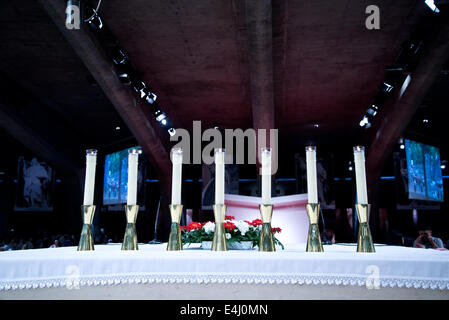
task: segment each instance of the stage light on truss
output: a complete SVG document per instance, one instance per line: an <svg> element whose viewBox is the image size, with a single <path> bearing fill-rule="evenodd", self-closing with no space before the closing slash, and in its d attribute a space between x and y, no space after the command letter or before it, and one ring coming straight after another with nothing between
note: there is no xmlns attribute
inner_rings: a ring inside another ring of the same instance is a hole
<svg viewBox="0 0 449 320"><path fill-rule="evenodd" d="M102 29L103 25L102 21L99 15L95 13L88 22L88 23L93 29L97 29L98 30Z"/></svg>
<svg viewBox="0 0 449 320"><path fill-rule="evenodd" d="M113 53L112 59L115 64L124 64L128 58L126 54L119 48Z"/></svg>
<svg viewBox="0 0 449 320"><path fill-rule="evenodd" d="M373 117L378 113L379 108L376 104L372 104L366 111L366 115L367 114Z"/></svg>
<svg viewBox="0 0 449 320"><path fill-rule="evenodd" d="M167 118L166 114L164 114L160 109L156 111L155 114L156 119L158 122L162 122L163 120Z"/></svg>
<svg viewBox="0 0 449 320"><path fill-rule="evenodd" d="M401 87L399 95L399 98L401 98L411 81L411 77L410 74L408 74L405 79L402 86Z"/></svg>
<svg viewBox="0 0 449 320"><path fill-rule="evenodd" d="M132 82L131 81L130 77L128 73L124 71L120 72L118 72L117 75L121 82L122 83L128 85Z"/></svg>
<svg viewBox="0 0 449 320"><path fill-rule="evenodd" d="M133 81L133 87L136 92L142 92L146 87L145 83L143 81L139 81L135 83ZM140 97L143 98L143 96Z"/></svg>
<svg viewBox="0 0 449 320"><path fill-rule="evenodd" d="M437 13L441 12L440 11L437 7L434 2L434 0L426 0L424 1L427 6L433 11Z"/></svg>
<svg viewBox="0 0 449 320"><path fill-rule="evenodd" d="M389 65L385 67L385 70L388 72L400 72L404 71L404 67L403 66L395 65Z"/></svg>
<svg viewBox="0 0 449 320"><path fill-rule="evenodd" d="M152 104L156 101L157 97L158 96L153 93L149 91L147 93L146 91L146 96L145 98L148 103Z"/></svg>
<svg viewBox="0 0 449 320"><path fill-rule="evenodd" d="M161 122L165 120L166 116L165 114L160 114L160 115L156 117L156 120L159 122Z"/></svg>
<svg viewBox="0 0 449 320"><path fill-rule="evenodd" d="M400 147L401 150L404 150L405 149L405 145L403 144L401 144Z"/></svg>
<svg viewBox="0 0 449 320"><path fill-rule="evenodd" d="M359 123L360 127L364 127L367 128L371 127L371 121L369 117L367 116L369 115L364 115L364 116L360 122Z"/></svg>
<svg viewBox="0 0 449 320"><path fill-rule="evenodd" d="M385 81L385 82L382 83L382 91L387 93L391 92L394 88L394 85Z"/></svg>
<svg viewBox="0 0 449 320"><path fill-rule="evenodd" d="M168 128L168 134L169 132L170 136L174 136L176 134L176 130L174 128L170 128L169 130Z"/></svg>

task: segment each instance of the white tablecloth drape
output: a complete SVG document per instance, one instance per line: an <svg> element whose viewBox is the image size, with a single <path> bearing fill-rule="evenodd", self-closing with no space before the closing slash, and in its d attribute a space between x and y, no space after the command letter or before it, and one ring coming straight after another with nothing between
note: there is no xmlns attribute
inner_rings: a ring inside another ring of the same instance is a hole
<svg viewBox="0 0 449 320"><path fill-rule="evenodd" d="M24 250L0 252L0 290L8 290L70 286L84 286L165 283L249 283L272 284L312 284L420 288L429 289L449 290L449 251L380 245L376 246L376 253L357 253L355 244L325 245L323 253L305 253L305 244L296 244L286 245L285 251L279 249L275 252L260 252L256 250L239 250L223 252L215 252L187 246L183 251L166 251L166 244L157 245L139 244L139 251L122 251L119 244L95 245L95 251L78 252L75 247Z"/></svg>

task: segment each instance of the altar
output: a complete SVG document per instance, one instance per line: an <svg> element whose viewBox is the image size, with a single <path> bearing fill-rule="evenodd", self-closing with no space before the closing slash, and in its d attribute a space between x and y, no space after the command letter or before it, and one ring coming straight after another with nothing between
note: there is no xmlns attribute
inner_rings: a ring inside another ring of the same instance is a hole
<svg viewBox="0 0 449 320"><path fill-rule="evenodd" d="M200 249L198 245L184 246L184 251L166 251L167 244L139 244L138 251L121 251L121 244L96 245L94 251L77 251L75 247L51 248L0 252L0 299L186 299L190 300L201 299L231 300L302 299L449 299L449 251L443 251L376 244L376 253L357 253L355 244L324 245L324 252L305 252L305 244L286 244L285 250L278 248L276 252L261 252L254 250L211 251Z"/></svg>
<svg viewBox="0 0 449 320"><path fill-rule="evenodd" d="M275 236L284 244L293 243L306 243L309 226L306 210L307 198L307 194L297 194L287 196L273 197L271 200L273 207L272 226L280 228L283 231ZM229 194L225 194L225 203L227 207L227 215L233 216L237 220L249 220L260 219L259 205L261 202L261 197L246 196Z"/></svg>

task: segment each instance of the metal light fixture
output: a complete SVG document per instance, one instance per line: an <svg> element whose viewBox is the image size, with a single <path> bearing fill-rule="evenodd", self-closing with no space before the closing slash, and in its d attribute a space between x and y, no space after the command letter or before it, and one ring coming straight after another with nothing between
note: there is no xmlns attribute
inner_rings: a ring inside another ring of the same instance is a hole
<svg viewBox="0 0 449 320"><path fill-rule="evenodd" d="M113 53L112 59L115 64L124 64L128 58L126 54L119 48Z"/></svg>
<svg viewBox="0 0 449 320"><path fill-rule="evenodd" d="M426 0L424 1L427 6L433 11L437 13L441 12L440 11L437 7L434 2L434 0Z"/></svg>
<svg viewBox="0 0 449 320"><path fill-rule="evenodd" d="M174 128L170 128L169 130L168 128L168 134L169 132L170 136L174 136L176 134L176 130Z"/></svg>
<svg viewBox="0 0 449 320"><path fill-rule="evenodd" d="M374 117L378 112L379 108L376 104L372 104L366 111L367 114Z"/></svg>
<svg viewBox="0 0 449 320"><path fill-rule="evenodd" d="M360 127L364 127L367 128L371 127L371 120L368 115L365 114L361 121L359 123Z"/></svg>
<svg viewBox="0 0 449 320"><path fill-rule="evenodd" d="M157 97L155 94L149 91L148 91L145 98L148 103L152 104L156 101Z"/></svg>

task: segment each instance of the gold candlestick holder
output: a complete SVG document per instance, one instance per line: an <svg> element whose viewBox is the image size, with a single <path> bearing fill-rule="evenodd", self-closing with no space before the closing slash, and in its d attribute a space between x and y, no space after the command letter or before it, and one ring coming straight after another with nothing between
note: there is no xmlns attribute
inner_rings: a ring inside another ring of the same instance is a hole
<svg viewBox="0 0 449 320"><path fill-rule="evenodd" d="M359 222L357 242L357 252L361 252L374 253L375 249L372 238L369 226L369 222L370 204L357 204L356 209Z"/></svg>
<svg viewBox="0 0 449 320"><path fill-rule="evenodd" d="M94 215L95 209L95 205L82 205L81 208L82 212L83 224L79 243L76 251L90 251L94 250L94 244L92 232L92 223Z"/></svg>
<svg viewBox="0 0 449 320"><path fill-rule="evenodd" d="M168 244L167 247L167 251L176 251L183 250L183 248L181 238L180 222L182 211L183 206L181 204L178 204L174 205L169 205L170 212L172 221L171 226Z"/></svg>
<svg viewBox="0 0 449 320"><path fill-rule="evenodd" d="M309 220L309 226L307 244L306 248L306 252L324 252L321 240L319 227L318 222L320 211L320 203L310 203L306 205L306 209Z"/></svg>
<svg viewBox="0 0 449 320"><path fill-rule="evenodd" d="M267 252L271 252L276 251L275 248L271 224L273 209L273 205L269 204L259 204L259 208L261 215L263 224L262 225L262 229L260 233L259 244L259 251Z"/></svg>
<svg viewBox="0 0 449 320"><path fill-rule="evenodd" d="M226 205L222 204L214 204L213 208L215 220L215 228L213 240L211 250L214 251L227 251L227 244L225 234L224 223L226 211Z"/></svg>
<svg viewBox="0 0 449 320"><path fill-rule="evenodd" d="M139 205L125 205L125 211L127 220L127 224L121 250L138 250L138 246L136 228L135 224L139 208Z"/></svg>

